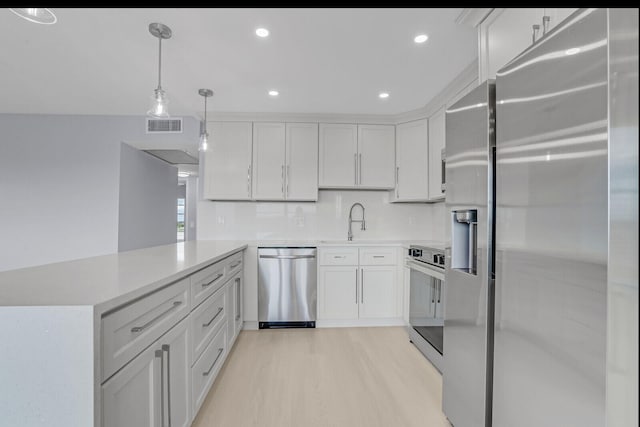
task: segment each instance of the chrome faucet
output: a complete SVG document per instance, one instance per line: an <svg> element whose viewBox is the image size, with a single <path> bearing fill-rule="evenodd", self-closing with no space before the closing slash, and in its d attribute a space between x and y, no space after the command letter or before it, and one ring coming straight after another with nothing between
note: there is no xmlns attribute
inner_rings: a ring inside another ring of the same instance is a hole
<svg viewBox="0 0 640 427"><path fill-rule="evenodd" d="M364 207L361 203L357 202L351 206L349 214L348 235L348 241L353 241L352 223L355 222L360 222L361 224L361 230L366 230L365 221L365 209ZM355 206L360 206L362 209L362 219L360 220L354 220L352 217L353 210Z"/></svg>

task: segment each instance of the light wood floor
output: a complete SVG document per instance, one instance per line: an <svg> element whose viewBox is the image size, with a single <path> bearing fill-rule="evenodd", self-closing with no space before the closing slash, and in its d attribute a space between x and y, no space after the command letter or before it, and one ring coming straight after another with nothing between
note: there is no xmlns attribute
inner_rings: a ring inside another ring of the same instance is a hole
<svg viewBox="0 0 640 427"><path fill-rule="evenodd" d="M442 381L439 373L408 340L406 331L399 327L372 328L334 328L267 330L242 332L193 424L193 427L247 427L251 426L270 427L358 427L409 427L413 426L430 427L450 426L441 410L441 395Z"/></svg>

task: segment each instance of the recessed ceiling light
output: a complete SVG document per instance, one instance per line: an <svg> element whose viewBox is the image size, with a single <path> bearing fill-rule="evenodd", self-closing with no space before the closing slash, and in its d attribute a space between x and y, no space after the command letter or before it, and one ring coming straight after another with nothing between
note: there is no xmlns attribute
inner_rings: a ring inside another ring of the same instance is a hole
<svg viewBox="0 0 640 427"><path fill-rule="evenodd" d="M389 97L389 93L386 92L382 92L378 94L379 98L384 99Z"/></svg>
<svg viewBox="0 0 640 427"><path fill-rule="evenodd" d="M58 21L54 13L50 10L46 8L10 8L11 11L17 15L31 22L42 24L54 24Z"/></svg>
<svg viewBox="0 0 640 427"><path fill-rule="evenodd" d="M417 43L423 43L427 41L428 40L428 36L425 34L419 34L421 35L417 35L414 39L414 42Z"/></svg>
<svg viewBox="0 0 640 427"><path fill-rule="evenodd" d="M178 172L178 177L185 178L190 176L191 175L187 172Z"/></svg>
<svg viewBox="0 0 640 427"><path fill-rule="evenodd" d="M255 32L257 36L264 38L268 36L269 35L269 31L267 29L263 28L257 28Z"/></svg>
<svg viewBox="0 0 640 427"><path fill-rule="evenodd" d="M271 96L274 97L279 95L279 92L276 90L271 90L267 93Z"/></svg>

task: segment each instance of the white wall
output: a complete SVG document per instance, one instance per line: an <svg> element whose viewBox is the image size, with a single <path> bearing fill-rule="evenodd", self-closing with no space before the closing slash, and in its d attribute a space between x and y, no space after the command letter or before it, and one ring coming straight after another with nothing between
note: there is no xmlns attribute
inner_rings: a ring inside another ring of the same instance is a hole
<svg viewBox="0 0 640 427"><path fill-rule="evenodd" d="M204 200L198 201L198 240L312 240L325 239L330 240L347 238L349 208L357 201L365 206L366 231L361 231L357 222L353 226L354 240L374 240L385 239L444 240L444 203L418 204L388 203L390 193L381 191L335 191L321 190L317 203L307 202L215 202ZM354 216L360 217L360 209L354 210Z"/></svg>
<svg viewBox="0 0 640 427"><path fill-rule="evenodd" d="M159 146L178 145L186 141L193 141L196 148L200 122L193 118L183 118L184 134L145 135L144 117L0 114L0 222L2 229L0 240L0 271L118 252L118 215L120 143L130 141L148 141Z"/></svg>
<svg viewBox="0 0 640 427"><path fill-rule="evenodd" d="M166 244L175 243L177 238L177 205L178 185L177 168L157 158L123 143L121 145L120 164L119 207L118 238L118 251L125 251Z"/></svg>

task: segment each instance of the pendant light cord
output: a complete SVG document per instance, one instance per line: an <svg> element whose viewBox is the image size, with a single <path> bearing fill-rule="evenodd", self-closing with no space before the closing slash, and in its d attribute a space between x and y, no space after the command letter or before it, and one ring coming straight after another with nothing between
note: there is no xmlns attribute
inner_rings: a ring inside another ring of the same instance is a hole
<svg viewBox="0 0 640 427"><path fill-rule="evenodd" d="M161 64L162 52L161 45L162 41L162 37L159 37L159 62L158 81L158 89L162 89L161 86Z"/></svg>

